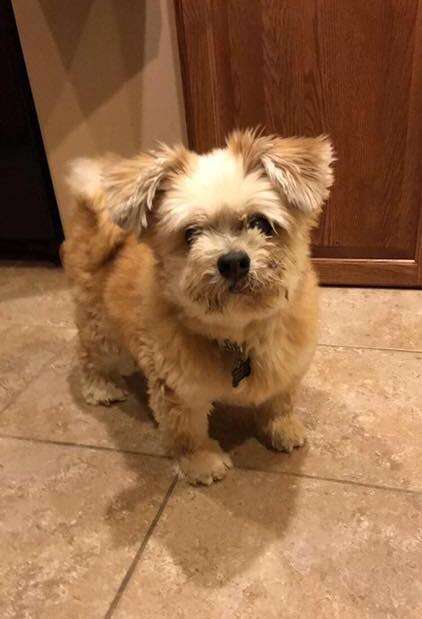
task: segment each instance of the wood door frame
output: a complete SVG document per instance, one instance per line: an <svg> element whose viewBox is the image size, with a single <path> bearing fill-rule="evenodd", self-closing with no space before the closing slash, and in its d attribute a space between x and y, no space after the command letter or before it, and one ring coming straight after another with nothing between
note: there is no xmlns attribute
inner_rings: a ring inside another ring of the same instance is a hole
<svg viewBox="0 0 422 619"><path fill-rule="evenodd" d="M357 259L323 258L313 258L312 260L318 271L321 283L327 285L341 285L416 288L422 288L422 196L413 195L413 199L419 200L419 217L414 260L392 260L387 259L377 260L366 258ZM194 98L195 94L192 87L189 63L187 39L190 35L185 26L183 11L184 0L174 0L179 50L185 107L185 111L189 148L201 150L201 135L205 129L199 127L195 117ZM409 118L406 150L411 154L407 159L406 175L409 186L416 187L416 178L422 178L422 123L415 122L422 109L422 72L413 72L409 104ZM211 95L210 108L211 121L205 131L212 132L212 140L216 146L221 145L227 128L221 126L218 116L214 111L219 99L215 83L211 78L213 65L215 61L215 53L212 32L207 35L205 44L201 49L202 55L207 61L203 67L205 81L209 73L210 81L208 88ZM413 61L416 66L422 66L422 1L418 9ZM202 0L194 6L206 24L206 13L208 9L208 0Z"/></svg>

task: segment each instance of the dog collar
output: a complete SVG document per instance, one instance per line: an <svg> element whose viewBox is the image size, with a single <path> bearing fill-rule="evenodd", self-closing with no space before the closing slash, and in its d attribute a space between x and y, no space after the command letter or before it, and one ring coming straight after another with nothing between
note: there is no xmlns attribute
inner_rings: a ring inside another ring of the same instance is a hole
<svg viewBox="0 0 422 619"><path fill-rule="evenodd" d="M233 365L231 373L232 377L232 386L236 389L242 380L250 376L252 370L250 357L246 355L244 347L235 342L227 339L219 344L224 351L232 353L233 357Z"/></svg>

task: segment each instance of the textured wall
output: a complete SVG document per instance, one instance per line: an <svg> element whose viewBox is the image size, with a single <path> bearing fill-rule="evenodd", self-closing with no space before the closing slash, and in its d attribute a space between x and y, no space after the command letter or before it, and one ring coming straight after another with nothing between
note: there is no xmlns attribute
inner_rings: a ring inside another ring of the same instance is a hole
<svg viewBox="0 0 422 619"><path fill-rule="evenodd" d="M60 0L12 0L27 67L61 214L66 229L72 204L64 179L67 161L79 155L94 155L108 150L129 155L138 149L151 147L156 139L170 142L185 141L185 128L173 5L172 0L74 0L67 2Z"/></svg>

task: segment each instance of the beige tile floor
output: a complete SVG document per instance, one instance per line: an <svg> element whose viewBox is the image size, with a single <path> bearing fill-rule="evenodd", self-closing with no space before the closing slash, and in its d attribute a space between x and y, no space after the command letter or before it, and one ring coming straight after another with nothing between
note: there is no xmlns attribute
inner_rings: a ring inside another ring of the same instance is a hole
<svg viewBox="0 0 422 619"><path fill-rule="evenodd" d="M61 270L49 267L2 264L0 268L0 617L89 618L93 617L166 618L305 618L422 617L422 292L323 288L321 338L315 362L301 390L297 408L308 428L308 445L290 456L267 451L252 435L246 414L217 410L212 421L212 433L230 450L237 466L224 481L209 488L192 488L175 479L173 464L164 456L159 432L149 417L142 380L133 377L130 401L108 409L87 406L80 400L75 364L75 332L69 293Z"/></svg>

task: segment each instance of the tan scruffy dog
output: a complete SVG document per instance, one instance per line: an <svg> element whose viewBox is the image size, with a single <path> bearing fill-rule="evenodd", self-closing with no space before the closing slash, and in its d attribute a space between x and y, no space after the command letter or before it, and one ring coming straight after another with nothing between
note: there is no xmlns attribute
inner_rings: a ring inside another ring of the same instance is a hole
<svg viewBox="0 0 422 619"><path fill-rule="evenodd" d="M151 408L157 421L164 427L170 448L178 461L180 472L192 483L208 484L223 477L232 465L230 458L208 435L208 418L214 402L254 408L258 434L278 450L289 451L304 444L304 428L292 411L292 395L310 363L316 344L317 312L317 283L309 258L309 235L332 185L332 148L327 138L285 138L257 136L253 131L236 131L228 137L226 147L200 156L180 146L140 155L132 159L76 160L69 181L78 201L77 216L63 252L66 270L73 283L79 332L83 395L89 404L108 403L124 399L126 395L119 373L125 357L133 360L146 376Z"/></svg>

